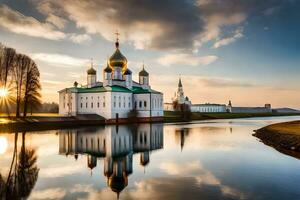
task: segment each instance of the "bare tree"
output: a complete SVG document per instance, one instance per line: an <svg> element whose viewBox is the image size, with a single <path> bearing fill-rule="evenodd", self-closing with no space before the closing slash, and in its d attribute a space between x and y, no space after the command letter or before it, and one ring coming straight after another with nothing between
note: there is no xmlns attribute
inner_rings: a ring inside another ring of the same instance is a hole
<svg viewBox="0 0 300 200"><path fill-rule="evenodd" d="M37 66L34 61L31 60L31 61L26 70L26 74L24 84L24 88L23 113L23 117L26 117L28 109L28 105L30 105L32 109L32 107L37 107L41 105L41 99L40 101L41 96L40 92L41 88L40 81L40 74Z"/></svg>
<svg viewBox="0 0 300 200"><path fill-rule="evenodd" d="M14 78L16 90L16 117L20 117L20 110L22 98L23 84L25 77L26 73L26 69L27 69L31 62L31 59L27 56L23 54L18 54L17 53L16 58L13 71Z"/></svg>
<svg viewBox="0 0 300 200"><path fill-rule="evenodd" d="M1 64L0 71L0 80L2 84L3 87L6 87L7 85L9 73L12 70L16 53L15 49L7 47L4 47L2 54Z"/></svg>

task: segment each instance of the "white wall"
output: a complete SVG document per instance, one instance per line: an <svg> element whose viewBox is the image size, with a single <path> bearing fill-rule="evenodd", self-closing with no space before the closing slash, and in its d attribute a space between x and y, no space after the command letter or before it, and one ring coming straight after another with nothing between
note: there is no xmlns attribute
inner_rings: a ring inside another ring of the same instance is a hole
<svg viewBox="0 0 300 200"><path fill-rule="evenodd" d="M226 106L224 105L210 105L204 104L202 105L192 105L191 107L191 111L194 112L213 113L216 112L226 112Z"/></svg>

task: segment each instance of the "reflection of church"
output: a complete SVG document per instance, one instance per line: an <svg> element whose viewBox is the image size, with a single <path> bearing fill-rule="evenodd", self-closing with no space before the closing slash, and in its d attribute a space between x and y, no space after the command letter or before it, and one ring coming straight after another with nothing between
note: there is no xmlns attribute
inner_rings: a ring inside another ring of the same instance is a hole
<svg viewBox="0 0 300 200"><path fill-rule="evenodd" d="M110 126L103 128L90 128L75 130L64 130L59 133L59 153L65 155L72 155L76 159L78 158L78 154L87 154L87 166L92 170L97 164L97 159L104 159L104 174L107 178L107 183L110 188L119 195L119 193L128 185L128 177L133 171L132 166L133 154L140 153L140 165L145 166L150 162L150 152L154 150L163 148L163 124L141 124L134 128L127 126Z"/></svg>

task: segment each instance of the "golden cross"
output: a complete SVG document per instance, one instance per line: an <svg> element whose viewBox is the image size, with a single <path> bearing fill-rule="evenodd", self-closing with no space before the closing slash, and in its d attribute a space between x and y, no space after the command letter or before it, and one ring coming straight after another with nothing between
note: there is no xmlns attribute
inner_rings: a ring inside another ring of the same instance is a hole
<svg viewBox="0 0 300 200"><path fill-rule="evenodd" d="M93 68L93 58L91 58L91 68Z"/></svg>
<svg viewBox="0 0 300 200"><path fill-rule="evenodd" d="M115 34L118 42L119 38L120 32L119 34L118 29Z"/></svg>

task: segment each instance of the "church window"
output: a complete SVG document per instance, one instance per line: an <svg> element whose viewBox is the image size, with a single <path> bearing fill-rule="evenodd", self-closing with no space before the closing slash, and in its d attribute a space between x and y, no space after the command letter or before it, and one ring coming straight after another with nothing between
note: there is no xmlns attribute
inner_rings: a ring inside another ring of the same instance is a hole
<svg viewBox="0 0 300 200"><path fill-rule="evenodd" d="M103 102L103 107L105 107L105 102Z"/></svg>
<svg viewBox="0 0 300 200"><path fill-rule="evenodd" d="M93 108L93 103L91 103L91 108Z"/></svg>
<svg viewBox="0 0 300 200"><path fill-rule="evenodd" d="M88 97L85 98L88 99Z"/></svg>
<svg viewBox="0 0 300 200"><path fill-rule="evenodd" d="M147 103L148 102L144 101L144 107L147 107Z"/></svg>
<svg viewBox="0 0 300 200"><path fill-rule="evenodd" d="M147 143L147 137L145 132L144 137L144 143Z"/></svg>
<svg viewBox="0 0 300 200"><path fill-rule="evenodd" d="M106 140L104 138L103 143L103 148L107 147L106 146Z"/></svg>
<svg viewBox="0 0 300 200"><path fill-rule="evenodd" d="M123 105L124 109L126 107L125 102L124 100Z"/></svg>
<svg viewBox="0 0 300 200"><path fill-rule="evenodd" d="M114 109L116 106L116 102L112 102L114 103Z"/></svg>
<svg viewBox="0 0 300 200"><path fill-rule="evenodd" d="M131 103L129 101L128 106L130 109L131 107Z"/></svg>
<svg viewBox="0 0 300 200"><path fill-rule="evenodd" d="M83 104L81 103L80 105L82 109L83 105Z"/></svg>
<svg viewBox="0 0 300 200"><path fill-rule="evenodd" d="M100 142L98 137L97 142L98 150L100 150Z"/></svg>
<svg viewBox="0 0 300 200"><path fill-rule="evenodd" d="M80 98L83 99L83 97Z"/></svg>
<svg viewBox="0 0 300 200"><path fill-rule="evenodd" d="M121 149L121 142L122 142L120 137L119 140L119 149Z"/></svg>
<svg viewBox="0 0 300 200"><path fill-rule="evenodd" d="M100 107L100 103L98 101L97 105L98 109Z"/></svg>
<svg viewBox="0 0 300 200"><path fill-rule="evenodd" d="M86 103L86 109L88 107L88 103Z"/></svg>
<svg viewBox="0 0 300 200"><path fill-rule="evenodd" d="M142 132L140 135L140 143L142 144L143 143Z"/></svg>
<svg viewBox="0 0 300 200"><path fill-rule="evenodd" d="M141 109L142 105L142 101L139 101L139 106Z"/></svg>
<svg viewBox="0 0 300 200"><path fill-rule="evenodd" d="M121 101L119 101L119 108L121 108Z"/></svg>

